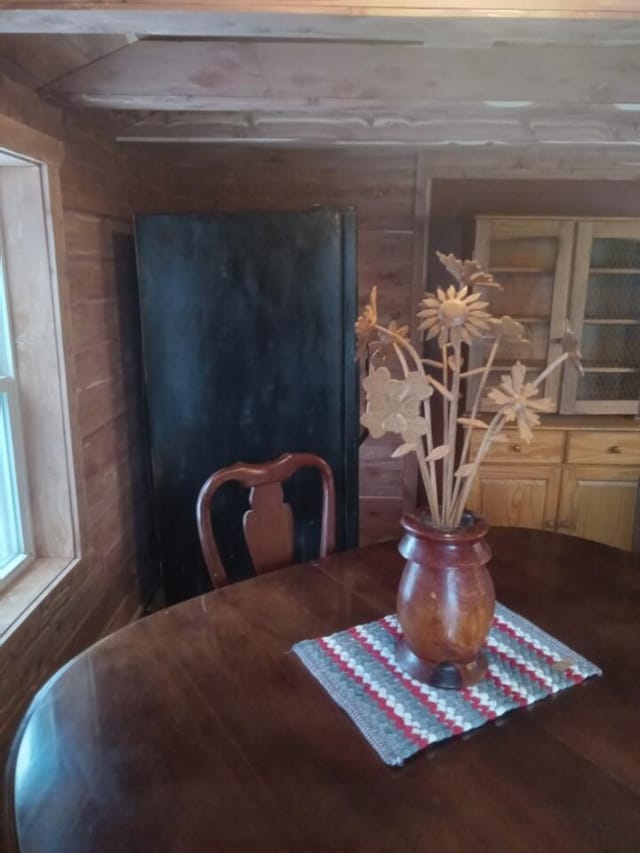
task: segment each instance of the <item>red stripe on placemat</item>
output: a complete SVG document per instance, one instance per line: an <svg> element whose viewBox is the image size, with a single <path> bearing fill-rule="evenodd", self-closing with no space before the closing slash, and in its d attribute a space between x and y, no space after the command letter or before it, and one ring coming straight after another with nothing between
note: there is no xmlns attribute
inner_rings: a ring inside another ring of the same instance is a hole
<svg viewBox="0 0 640 853"><path fill-rule="evenodd" d="M385 701L375 690L371 685L367 684L363 678L355 673L352 667L337 654L326 642L324 638L318 638L316 641L327 655L331 658L348 677L360 684L368 695L372 698L375 703L386 715L403 734L420 748L423 748L429 745L429 741L426 737L416 734L405 722Z"/></svg>
<svg viewBox="0 0 640 853"><path fill-rule="evenodd" d="M492 709L487 705L477 696L473 694L471 687L461 689L460 694L474 709L488 720L496 719L498 715L495 710Z"/></svg>
<svg viewBox="0 0 640 853"><path fill-rule="evenodd" d="M524 675L547 691L552 693L552 689L536 671L533 667L523 662L519 661L512 655L502 650L498 649L493 638L487 637L487 645L493 654L504 660Z"/></svg>
<svg viewBox="0 0 640 853"><path fill-rule="evenodd" d="M552 656L534 644L533 642L518 634L513 627L497 616L494 616L494 620L500 631L506 634L535 653L539 657L552 666L558 662ZM577 684L582 682L584 678L569 667L561 671L568 679Z"/></svg>
<svg viewBox="0 0 640 853"><path fill-rule="evenodd" d="M348 632L366 652L386 668L402 686L407 691L424 705L436 719L444 725L454 734L461 734L466 730L450 718L446 714L436 703L431 700L420 690L409 676L395 668L373 645L369 640L359 634L355 628L350 628Z"/></svg>
<svg viewBox="0 0 640 853"><path fill-rule="evenodd" d="M480 698L470 693L470 688L466 688L459 693L474 709L488 720L497 719L497 713L483 702ZM382 627L392 636L398 639L403 636L402 632L392 624L383 619L377 623Z"/></svg>
<svg viewBox="0 0 640 853"><path fill-rule="evenodd" d="M489 669L486 677L490 679L504 694L515 701L521 706L525 706L531 703L529 698L508 685L498 676L493 673ZM391 635L397 638L402 637L402 632L391 624L384 620L381 620L380 623ZM491 652L498 654L495 650ZM498 716L494 714L492 718ZM550 688L544 686L547 690Z"/></svg>
<svg viewBox="0 0 640 853"><path fill-rule="evenodd" d="M485 677L491 681L510 698L514 700L520 706L524 707L530 704L529 699L514 688L502 681L500 677L489 669Z"/></svg>

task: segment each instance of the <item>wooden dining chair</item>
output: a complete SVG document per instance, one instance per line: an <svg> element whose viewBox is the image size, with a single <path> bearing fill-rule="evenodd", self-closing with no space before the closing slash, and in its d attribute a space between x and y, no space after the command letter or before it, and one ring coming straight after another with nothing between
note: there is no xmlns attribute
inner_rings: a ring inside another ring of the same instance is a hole
<svg viewBox="0 0 640 853"><path fill-rule="evenodd" d="M211 507L214 494L226 482L235 481L250 489L249 502L251 508L244 514L243 525L245 540L256 573L262 573L289 565L294 562L294 528L292 508L283 499L282 483L301 468L314 467L318 469L322 478L323 506L319 556L323 557L332 552L335 546L335 491L332 471L328 463L316 455L305 453L284 454L275 460L262 464L238 463L216 471L204 484L197 500L197 522L200 541L207 568L213 584L217 588L226 585L229 580L215 541L211 517Z"/></svg>

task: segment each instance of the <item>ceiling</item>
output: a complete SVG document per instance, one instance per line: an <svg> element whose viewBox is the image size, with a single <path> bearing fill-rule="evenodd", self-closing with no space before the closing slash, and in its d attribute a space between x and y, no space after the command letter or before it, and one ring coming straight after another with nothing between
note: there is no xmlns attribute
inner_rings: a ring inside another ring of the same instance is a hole
<svg viewBox="0 0 640 853"><path fill-rule="evenodd" d="M188 142L265 145L404 146L450 151L475 149L598 158L613 163L640 165L640 6L636 0L546 0L520 0L533 16L517 17L499 0L478 9L461 0L449 2L450 16L417 2L404 4L399 15L372 14L401 8L391 2L367 9L364 0L348 7L368 14L318 14L314 0L306 5L307 14L266 11L238 13L225 3L172 4L160 2L130 3L115 4L17 3L0 11L0 71L36 90L47 101L66 108L96 111L114 138L124 142ZM336 2L324 1L322 9L343 8ZM264 0L253 6L268 10L273 5ZM278 9L296 6L282 1Z"/></svg>

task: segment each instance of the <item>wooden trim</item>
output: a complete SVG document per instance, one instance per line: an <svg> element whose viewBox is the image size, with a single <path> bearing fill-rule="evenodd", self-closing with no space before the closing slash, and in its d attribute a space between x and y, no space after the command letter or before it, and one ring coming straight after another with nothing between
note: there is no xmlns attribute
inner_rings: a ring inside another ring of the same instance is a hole
<svg viewBox="0 0 640 853"><path fill-rule="evenodd" d="M556 223L557 233L557 251L549 329L549 343L547 351L547 365L562 354L562 346L561 342L568 313L568 304L573 256L575 224L569 220ZM549 376L544 384L544 395L554 401L557 411L559 407L559 401L561 382L561 371L556 370Z"/></svg>
<svg viewBox="0 0 640 853"><path fill-rule="evenodd" d="M426 287L429 227L432 184L428 171L424 152L417 152L416 157L416 164L414 202L414 231L412 269L412 278L410 286L410 315L408 319L411 341L420 353L424 335L419 331L416 314L418 304ZM403 503L405 511L416 508L418 495L418 469L415 454L410 454L405 457L403 469Z"/></svg>
<svg viewBox="0 0 640 853"><path fill-rule="evenodd" d="M592 240L594 226L592 222L581 222L577 223L574 254L574 264L573 277L571 283L571 304L569 320L571 328L580 341L582 335L583 323L589 272ZM576 371L564 369L560 414L572 414L578 411L576 398L578 382L578 375Z"/></svg>
<svg viewBox="0 0 640 853"><path fill-rule="evenodd" d="M67 438L65 447L69 477L70 502L75 554L82 554L88 542L88 536L84 519L86 503L84 478L78 474L82 469L82 453L80 437L74 426L78 424L77 411L77 395L69 392L75 387L75 378L72 372L73 355L71 341L71 300L66 269L66 240L59 166L42 167L41 178L45 192L45 215L47 222L47 233L52 280L52 285L55 289L52 307L59 365L59 382L63 427Z"/></svg>
<svg viewBox="0 0 640 853"><path fill-rule="evenodd" d="M633 536L632 549L635 554L640 554L640 474L638 480L638 485L635 510L634 515L634 521Z"/></svg>
<svg viewBox="0 0 640 853"><path fill-rule="evenodd" d="M146 10L150 15L163 12L188 11L210 12L227 10L237 13L290 13L301 15L324 13L340 16L394 16L399 17L416 16L434 18L471 18L500 16L581 19L588 17L637 20L640 16L636 0L519 0L516 7L511 0L449 0L445 3L431 0L352 0L348 3L338 0L257 0L240 3L236 0L188 0L184 3L177 0L92 0L15 0L4 5L7 10L28 10L32 21L38 21L41 28L45 25L53 11L86 11L94 13L88 20L100 20L100 13L110 9L140 11Z"/></svg>
<svg viewBox="0 0 640 853"><path fill-rule="evenodd" d="M284 113L260 110L252 113L173 110L148 114L124 110L111 112L108 117L109 127L119 141L132 143L257 144L266 145L289 141L299 144L343 144L354 145L370 143L417 146L439 146L445 144L486 144L494 142L511 145L614 145L638 143L638 110L621 110L611 104L582 103L571 105L551 102L510 104L499 101L434 100L428 106L392 104L382 100L368 108L340 110L310 101L301 108Z"/></svg>
<svg viewBox="0 0 640 853"><path fill-rule="evenodd" d="M24 124L0 112L0 147L23 158L31 158L35 163L43 162L53 166L59 166L64 158L64 146L61 141Z"/></svg>

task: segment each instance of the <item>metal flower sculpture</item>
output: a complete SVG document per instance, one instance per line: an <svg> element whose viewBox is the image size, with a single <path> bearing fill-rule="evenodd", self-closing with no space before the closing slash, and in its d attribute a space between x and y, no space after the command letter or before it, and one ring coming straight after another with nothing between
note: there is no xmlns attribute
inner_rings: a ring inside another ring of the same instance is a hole
<svg viewBox="0 0 640 853"><path fill-rule="evenodd" d="M418 313L419 329L427 331L427 340L437 338L442 360L423 359L408 338L407 327L399 328L395 322L385 326L379 323L376 287L372 290L370 302L356 322L359 356L366 361L370 374L362 381L366 394L366 410L360 420L374 438L390 433L399 434L403 443L393 452L394 457L415 451L432 521L436 527L451 529L459 526L472 485L480 464L494 442L504 440L502 433L506 424L514 421L522 439L528 443L533 435L532 429L539 424L539 413L553 411L553 401L538 396L542 381L568 359L581 371L578 341L567 325L563 338L564 352L531 381L526 380L526 367L518 360L497 386L485 394L498 408L490 420L479 419L478 412L501 340L525 342L523 325L508 316L494 318L486 311L488 304L472 287L502 287L475 261L462 261L453 256L438 253L438 258L459 285L425 294ZM470 370L464 370L463 345L468 346L474 337L492 341L484 366ZM471 376L479 378L470 414L460 415L461 381ZM440 404L444 441L435 447L432 414L433 401ZM394 379L386 367L376 366L376 359L384 360L394 353L404 373L404 379ZM474 458L469 458L473 430L483 430L483 437ZM464 434L460 448L456 446L460 426ZM437 368L439 379L427 372L426 368Z"/></svg>

